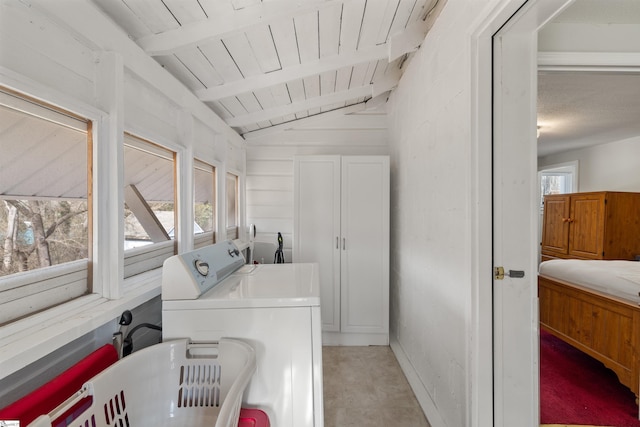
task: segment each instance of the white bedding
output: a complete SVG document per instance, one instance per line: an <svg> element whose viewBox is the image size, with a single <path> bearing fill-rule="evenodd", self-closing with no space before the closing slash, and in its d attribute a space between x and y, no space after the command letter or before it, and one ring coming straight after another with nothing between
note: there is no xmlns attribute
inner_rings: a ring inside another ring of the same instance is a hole
<svg viewBox="0 0 640 427"><path fill-rule="evenodd" d="M640 302L640 262L634 261L612 260L593 260L558 259L541 262L539 269L539 273L544 275L574 283L631 301L635 303Z"/></svg>

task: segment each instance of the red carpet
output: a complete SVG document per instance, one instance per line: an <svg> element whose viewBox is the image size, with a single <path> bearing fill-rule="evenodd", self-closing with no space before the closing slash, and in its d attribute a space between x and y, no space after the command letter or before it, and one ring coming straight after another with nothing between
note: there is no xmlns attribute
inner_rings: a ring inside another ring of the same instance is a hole
<svg viewBox="0 0 640 427"><path fill-rule="evenodd" d="M540 331L540 399L542 424L572 424L626 427L640 427L640 422L637 418L638 414L638 407L635 403L635 395L627 388L619 383L615 374L598 361L544 331Z"/></svg>

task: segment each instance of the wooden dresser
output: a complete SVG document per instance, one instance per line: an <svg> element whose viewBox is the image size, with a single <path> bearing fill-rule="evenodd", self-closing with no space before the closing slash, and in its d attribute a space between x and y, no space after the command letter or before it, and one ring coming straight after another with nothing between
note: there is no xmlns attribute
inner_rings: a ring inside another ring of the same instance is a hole
<svg viewBox="0 0 640 427"><path fill-rule="evenodd" d="M604 191L600 192L577 193L545 196L541 247L542 261L557 258L592 259L623 259L634 260L640 253L640 193Z"/></svg>

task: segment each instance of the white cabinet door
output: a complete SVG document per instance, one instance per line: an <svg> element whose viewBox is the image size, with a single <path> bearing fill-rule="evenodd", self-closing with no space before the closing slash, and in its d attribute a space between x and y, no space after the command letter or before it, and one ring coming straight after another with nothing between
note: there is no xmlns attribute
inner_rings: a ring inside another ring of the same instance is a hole
<svg viewBox="0 0 640 427"><path fill-rule="evenodd" d="M321 309L323 335L330 343L342 345L388 344L389 304L389 158L384 156L301 156L294 159L294 239L293 262L318 262L320 267Z"/></svg>
<svg viewBox="0 0 640 427"><path fill-rule="evenodd" d="M293 262L318 262L320 270L321 312L323 331L340 331L340 182L340 156L313 156L311 157L296 157L294 164L294 194L295 205Z"/></svg>
<svg viewBox="0 0 640 427"><path fill-rule="evenodd" d="M388 333L389 287L389 158L381 156L347 156L342 158L341 229L341 331L356 333Z"/></svg>

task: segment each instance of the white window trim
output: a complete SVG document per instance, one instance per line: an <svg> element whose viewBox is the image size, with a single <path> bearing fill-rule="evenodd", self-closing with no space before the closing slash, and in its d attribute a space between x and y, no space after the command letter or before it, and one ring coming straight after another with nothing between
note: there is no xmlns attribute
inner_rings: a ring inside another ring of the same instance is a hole
<svg viewBox="0 0 640 427"><path fill-rule="evenodd" d="M196 249L213 244L214 240L216 236L214 231L210 231L208 232L201 233L199 234L194 236L194 243L193 248Z"/></svg>
<svg viewBox="0 0 640 427"><path fill-rule="evenodd" d="M80 131L87 132L87 122L83 120L68 115L61 111L55 111L42 105L27 100L17 95L0 92L0 104L4 105L15 110L22 112L31 116L46 120L56 124ZM44 102L43 100L43 104L51 104Z"/></svg>
<svg viewBox="0 0 640 427"><path fill-rule="evenodd" d="M0 324L7 322L12 322L25 316L30 316L39 310L44 310L88 294L88 259L86 258L51 266L9 275L0 278L0 295L2 299L0 313Z"/></svg>
<svg viewBox="0 0 640 427"><path fill-rule="evenodd" d="M572 161L554 164L547 165L538 167L538 175L539 179L543 172L572 172L575 179L573 180L572 189L573 193L578 191L579 160ZM540 178L538 183L540 184Z"/></svg>
<svg viewBox="0 0 640 427"><path fill-rule="evenodd" d="M174 255L175 240L168 240L168 241L156 243L126 250L124 253L124 264L123 266L125 281L124 287L126 288L126 280L136 275L162 267L164 260Z"/></svg>
<svg viewBox="0 0 640 427"><path fill-rule="evenodd" d="M87 132L87 136L91 133L93 148L91 149L96 150L96 133L102 121L106 116L103 112L91 106L69 99L63 94L51 91L36 83L30 81L7 70L0 68L0 85L17 94L2 94L2 103L25 113L71 128ZM0 280L5 286L3 290L10 288L12 284L21 282L26 277L33 278L32 286L50 280L55 281L59 276L59 271L76 270L79 264L84 264L83 270L87 273L87 277L83 280L85 290L81 293L90 291L89 278L95 289L97 285L96 277L88 278L88 274L91 270L87 268L87 258L34 270L17 275L4 276ZM40 306L43 299L47 299L47 295L27 295L31 286L24 286L24 296L21 300L28 304L33 300L35 307ZM47 99L33 95L37 93L48 93ZM77 289L68 294L74 294L73 298L80 294ZM96 194L95 187L95 182L92 182L93 194ZM95 158L92 166L95 171ZM86 128L91 125L91 132ZM71 284L77 287L77 282ZM0 351L0 361L3 355ZM90 232L95 233L95 229ZM0 335L1 340L4 335Z"/></svg>
<svg viewBox="0 0 640 427"><path fill-rule="evenodd" d="M176 195L175 193L176 200L175 209L177 209L177 217L174 226L177 231L177 251L181 253L192 249L194 244L193 227L194 210L193 203L193 189L195 180L193 174L194 163L193 152L191 148L187 147L176 151L176 163L175 167L176 173L175 181Z"/></svg>
<svg viewBox="0 0 640 427"><path fill-rule="evenodd" d="M579 176L579 160L574 160L576 161L572 161L538 167L538 174L537 178L538 182L537 186L538 192L538 200L540 200L541 196L540 192L542 175L546 172L547 173L554 173L552 172L561 173L567 173L567 172L572 174L572 185L571 192L578 192L579 184L578 186Z"/></svg>
<svg viewBox="0 0 640 427"><path fill-rule="evenodd" d="M157 268L162 266L163 261L175 253L176 240L172 239L165 242L155 243L137 248L129 249L123 252L123 276L125 279L137 274ZM169 148L165 141L158 143L152 140L131 132L125 131L123 137L123 148L126 145L165 159L172 162L174 171L174 179L181 177L181 159L184 157L183 150L177 150L173 148ZM179 216L183 206L180 205L181 196L180 187L178 187L178 193L174 195L175 204L173 208L178 210ZM178 230L179 224L179 220L174 223L174 228ZM174 182L174 188L182 184Z"/></svg>
<svg viewBox="0 0 640 427"><path fill-rule="evenodd" d="M116 331L117 327L117 319L124 310L132 309L161 294L161 277L162 269L158 268L124 280L123 285L123 298L111 300L94 293L87 295L0 327L0 372L5 377L23 368L80 337L112 321Z"/></svg>
<svg viewBox="0 0 640 427"><path fill-rule="evenodd" d="M93 267L93 281L94 293L80 297L0 327L0 374L4 378L24 368L81 337L111 323L114 331L118 329L117 320L123 311L137 307L160 295L162 268L157 268L123 280L123 242L122 223L118 226L123 200L123 191L118 160L122 154L125 127L122 118L123 112L117 108L118 100L105 99L100 105L115 104L114 111L107 112L4 68L0 67L0 85L76 114L92 122L94 167L93 185L94 201L93 259L102 260ZM217 174L216 185L217 211L225 212L225 181L219 177L227 171L225 162L205 155L197 157L214 166ZM98 74L108 80L125 70L117 53L105 52L101 58ZM179 146L155 135L149 135L130 125L126 131L147 140L154 141L180 155L193 158L193 153L184 147ZM240 239L235 242L244 251L249 245L242 240L245 221L244 214L244 202L245 174L240 170L228 169L239 177L239 225ZM225 215L218 214L216 230L224 230ZM45 98L33 94L45 94ZM187 198L189 204L192 198Z"/></svg>
<svg viewBox="0 0 640 427"><path fill-rule="evenodd" d="M243 200L245 182L243 173L236 169L226 168L222 173L224 177L221 188L222 188L221 199L221 209L224 209L224 214L221 219L224 223L224 227L219 228L224 231L224 239L228 240L230 239L229 234L237 229L237 237L232 240L245 241L243 230L245 229L244 208L244 198ZM227 188L226 184L227 174L234 174L237 178L237 193L236 197L237 211L237 227L230 227L227 222Z"/></svg>
<svg viewBox="0 0 640 427"><path fill-rule="evenodd" d="M160 295L161 291L161 267L124 280L121 273L123 268L122 255L123 237L118 228L111 226L108 233L100 233L102 221L96 216L94 220L94 243L93 258L104 261L98 267L93 269L93 283L94 293L80 297L0 327L0 370L2 377L6 377L104 325L113 322L113 330L117 330L117 319L124 310L134 308ZM75 114L92 122L94 163L93 190L94 194L93 207L95 216L102 213L108 218L113 210L120 214L122 203L122 190L118 174L118 165L112 162L117 157L106 149L118 146L122 150L123 129L113 125L118 119L101 110L4 68L0 67L0 85ZM108 141L112 138L121 144L96 143L98 141ZM34 94L47 94L45 98ZM96 156L101 158L96 164ZM114 132L113 128L121 129Z"/></svg>
<svg viewBox="0 0 640 427"><path fill-rule="evenodd" d="M196 235L193 230L190 230L192 235L192 248L195 249L211 244L219 237L219 234L216 235L218 222L217 218L219 214L217 202L217 181L218 183L217 167L212 164L194 157L192 159L192 167L193 173L192 177L193 181L193 191L191 192L192 198L189 200L193 210L192 217L195 224L195 196L196 186L195 171L198 170L212 174L213 192L212 202L214 206L213 219L213 230L207 231Z"/></svg>

